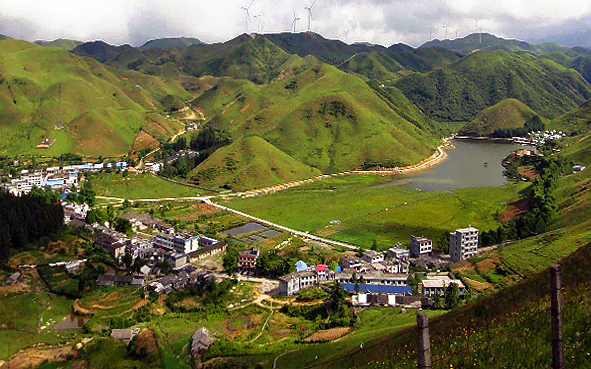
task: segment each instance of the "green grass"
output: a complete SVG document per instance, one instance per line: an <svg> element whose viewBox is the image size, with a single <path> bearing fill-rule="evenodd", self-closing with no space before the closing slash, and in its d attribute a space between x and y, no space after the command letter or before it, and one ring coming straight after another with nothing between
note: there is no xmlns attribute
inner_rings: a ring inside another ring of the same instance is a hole
<svg viewBox="0 0 591 369"><path fill-rule="evenodd" d="M189 181L212 188L224 186L236 189L260 188L269 185L278 184L300 179L307 179L321 174L319 170L305 165L282 152L260 137L252 136L239 140L231 145L220 149L210 156L194 171L189 176Z"/></svg>
<svg viewBox="0 0 591 369"><path fill-rule="evenodd" d="M523 127L525 123L537 114L527 106L518 100L514 99L506 99L491 107L483 110L476 118L466 125L462 127L459 134L463 135L483 137L491 135L496 129L514 128Z"/></svg>
<svg viewBox="0 0 591 369"><path fill-rule="evenodd" d="M430 236L436 243L445 230L451 230L471 224L482 230L496 228L499 223L495 215L503 211L508 203L519 199L519 192L528 185L521 183L509 183L501 187L457 189L450 193L411 191L399 186L384 186L390 179L377 176L350 176L329 179L293 189L260 197L232 201L227 205L240 211L299 230L326 236L333 239L369 248L375 239L381 248L392 247L397 241L407 245L411 234ZM337 226L329 226L331 220L340 220L341 224Z"/></svg>
<svg viewBox="0 0 591 369"><path fill-rule="evenodd" d="M171 183L147 173L139 174L129 173L125 178L122 174L106 173L102 173L92 177L92 184L98 196L123 198L128 200L147 199L169 198L182 197L194 197L202 195L204 191Z"/></svg>

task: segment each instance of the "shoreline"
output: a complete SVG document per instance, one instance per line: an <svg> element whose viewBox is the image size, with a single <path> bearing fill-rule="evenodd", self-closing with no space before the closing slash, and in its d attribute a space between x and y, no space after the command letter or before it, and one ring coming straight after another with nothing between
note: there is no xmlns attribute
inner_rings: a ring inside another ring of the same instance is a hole
<svg viewBox="0 0 591 369"><path fill-rule="evenodd" d="M292 188L297 187L330 178L348 175L382 175L382 176L413 173L428 169L446 160L448 156L446 152L455 148L449 139L445 139L443 144L438 146L436 152L426 159L416 164L400 168L386 168L368 171L358 170L349 171L331 174L326 174L303 180L299 180L258 189L250 190L242 192L220 196L223 200L233 197L239 197L246 198L273 193Z"/></svg>

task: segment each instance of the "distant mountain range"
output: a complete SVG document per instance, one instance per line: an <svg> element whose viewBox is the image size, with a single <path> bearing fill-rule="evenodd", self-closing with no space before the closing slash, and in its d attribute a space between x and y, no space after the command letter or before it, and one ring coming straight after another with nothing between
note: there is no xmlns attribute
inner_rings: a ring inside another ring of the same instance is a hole
<svg viewBox="0 0 591 369"><path fill-rule="evenodd" d="M174 38L154 40L139 47L111 45L102 41L79 43L70 39L37 43L45 47L11 39L0 41L0 108L3 112L0 122L0 153L32 153L36 144L43 138L57 138L48 154L74 152L91 156L133 154L143 148L162 144L182 127L183 120L229 133L234 144L214 153L189 175L192 181L206 185L245 188L262 185L254 172L274 173L266 176L272 183L299 178L318 171L326 173L362 167L407 165L418 162L432 153L440 137L449 133L440 122L471 122L473 132L488 134L497 127L519 127L534 114L539 114L544 121L571 131L585 132L588 109L577 108L591 98L591 49L553 44L533 45L523 41L502 39L489 34L475 34L454 40L433 40L418 48L397 44L387 47L369 44L348 44L312 33L283 33L260 35L242 35L223 43L206 44L195 38ZM265 166L255 157L265 157L275 165ZM232 166L239 156L241 163Z"/></svg>

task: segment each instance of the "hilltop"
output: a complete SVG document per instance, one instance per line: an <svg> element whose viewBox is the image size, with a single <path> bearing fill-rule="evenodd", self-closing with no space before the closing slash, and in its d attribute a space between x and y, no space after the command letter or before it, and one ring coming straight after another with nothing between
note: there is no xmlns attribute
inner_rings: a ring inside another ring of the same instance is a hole
<svg viewBox="0 0 591 369"><path fill-rule="evenodd" d="M306 179L321 174L319 170L302 164L258 136L248 136L238 140L229 146L223 147L210 156L197 168L189 174L189 181L204 186L215 187L225 187L239 190L241 189L258 188L300 179Z"/></svg>
<svg viewBox="0 0 591 369"><path fill-rule="evenodd" d="M534 117L538 116L532 109L518 100L514 99L506 99L491 107L486 109L477 115L477 117L469 123L461 128L459 135L475 136L479 137L490 136L496 129L518 128L522 127Z"/></svg>
<svg viewBox="0 0 591 369"><path fill-rule="evenodd" d="M234 139L247 135L258 135L296 160L325 172L332 172L357 168L366 163L380 163L386 166L406 165L418 162L432 154L439 140L427 131L422 130L404 118L402 113L412 117L413 110L402 106L404 100L400 100L400 113L396 112L365 83L359 78L317 61L312 57L301 58L293 56L283 65L281 78L262 88L251 82L225 78L222 82L193 101L193 106L201 111L214 128L227 130Z"/></svg>
<svg viewBox="0 0 591 369"><path fill-rule="evenodd" d="M159 48L165 50L174 47L184 48L195 44L199 44L204 43L197 38L191 37L172 37L170 38L162 38L158 39L150 40L144 43L140 48L140 49L144 50L152 48Z"/></svg>
<svg viewBox="0 0 591 369"><path fill-rule="evenodd" d="M49 41L39 40L34 42L35 44L46 47L55 47L63 49L67 51L73 50L73 49L82 44L82 42L81 41L66 39L55 39L57 40Z"/></svg>
<svg viewBox="0 0 591 369"><path fill-rule="evenodd" d="M411 74L394 83L413 103L417 104L426 115L436 120L447 121L469 121L486 108L494 105L507 98L518 99L544 117L551 119L576 107L591 97L591 85L577 72L544 58L540 59L532 55L511 53L501 50L492 52L475 52L450 65L446 68L435 70L425 74Z"/></svg>
<svg viewBox="0 0 591 369"><path fill-rule="evenodd" d="M572 135L584 134L588 133L591 128L591 99L578 107L558 117L551 122L550 127L553 129L562 131Z"/></svg>
<svg viewBox="0 0 591 369"><path fill-rule="evenodd" d="M474 33L461 38L440 40L438 39L432 40L424 43L418 48L425 48L437 46L458 52L464 55L467 55L476 51L489 51L502 50L514 52L524 51L533 52L540 51L537 47L527 42L514 39L508 39L500 38L488 33Z"/></svg>

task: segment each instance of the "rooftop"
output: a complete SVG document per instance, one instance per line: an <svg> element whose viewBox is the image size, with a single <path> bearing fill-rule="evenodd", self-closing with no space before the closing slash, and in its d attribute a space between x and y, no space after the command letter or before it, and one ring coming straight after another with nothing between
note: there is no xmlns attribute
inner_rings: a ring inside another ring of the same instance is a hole
<svg viewBox="0 0 591 369"><path fill-rule="evenodd" d="M412 291L411 287L407 286L378 285L364 284L360 284L359 287L360 291L364 293L375 293L398 294L403 294L412 295ZM350 283L341 283L342 287L347 291L351 292L355 291L355 285Z"/></svg>

